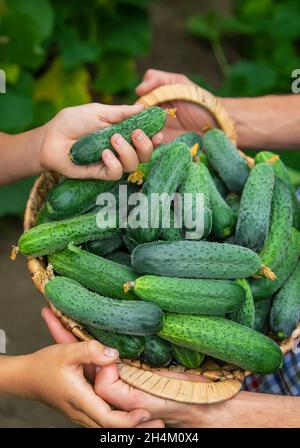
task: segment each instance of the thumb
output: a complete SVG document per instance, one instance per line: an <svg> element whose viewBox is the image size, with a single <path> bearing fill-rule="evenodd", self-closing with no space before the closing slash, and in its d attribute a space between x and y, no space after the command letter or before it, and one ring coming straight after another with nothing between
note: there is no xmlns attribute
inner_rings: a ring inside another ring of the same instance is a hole
<svg viewBox="0 0 300 448"><path fill-rule="evenodd" d="M67 353L66 358L66 362L69 364L93 364L97 366L104 366L109 365L114 363L118 360L119 356L119 352L117 350L103 345L97 341L93 340L89 340L91 341L80 342L72 344L67 344L66 349Z"/></svg>

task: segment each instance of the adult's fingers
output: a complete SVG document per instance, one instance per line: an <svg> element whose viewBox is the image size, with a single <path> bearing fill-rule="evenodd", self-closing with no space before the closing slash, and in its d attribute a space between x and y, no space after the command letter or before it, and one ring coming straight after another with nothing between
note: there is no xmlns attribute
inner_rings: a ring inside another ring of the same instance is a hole
<svg viewBox="0 0 300 448"><path fill-rule="evenodd" d="M76 338L70 331L66 330L60 321L53 313L50 308L44 307L41 312L41 315L48 328L51 335L56 343L67 343L76 342L77 340Z"/></svg>
<svg viewBox="0 0 300 448"><path fill-rule="evenodd" d="M152 69L146 70L146 72L141 83L137 86L136 90L136 94L139 96L145 95L152 90L160 86L175 83L179 83L188 84L193 83L186 76L182 74L174 73L163 71Z"/></svg>
<svg viewBox="0 0 300 448"><path fill-rule="evenodd" d="M153 149L153 144L149 137L142 131L142 130L138 129L131 134L132 141L135 147L137 156L140 162L144 162L148 161L151 157L151 156Z"/></svg>
<svg viewBox="0 0 300 448"><path fill-rule="evenodd" d="M142 424L137 426L137 428L164 428L165 426L165 424L163 420L157 419L155 420L151 420Z"/></svg>
<svg viewBox="0 0 300 448"><path fill-rule="evenodd" d="M134 171L137 167L139 163L139 159L138 158L137 153L131 145L126 141L122 135L118 133L112 136L111 141L112 145L117 153L123 168L123 172L130 172Z"/></svg>

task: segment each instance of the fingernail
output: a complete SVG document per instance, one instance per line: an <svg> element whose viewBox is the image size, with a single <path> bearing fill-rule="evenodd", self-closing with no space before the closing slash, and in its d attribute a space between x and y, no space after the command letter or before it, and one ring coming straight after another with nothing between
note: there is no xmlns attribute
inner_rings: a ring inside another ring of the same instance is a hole
<svg viewBox="0 0 300 448"><path fill-rule="evenodd" d="M163 134L164 133L160 132L156 135L156 137L158 140L162 140L163 138Z"/></svg>
<svg viewBox="0 0 300 448"><path fill-rule="evenodd" d="M140 423L144 423L150 420L151 417L149 416L147 417L145 416L141 418Z"/></svg>
<svg viewBox="0 0 300 448"><path fill-rule="evenodd" d="M107 160L111 160L113 156L113 154L110 150L106 150L104 154L104 156Z"/></svg>
<svg viewBox="0 0 300 448"><path fill-rule="evenodd" d="M113 138L115 143L118 145L121 145L122 144L124 140L122 136L119 134L115 134Z"/></svg>
<svg viewBox="0 0 300 448"><path fill-rule="evenodd" d="M135 136L135 139L138 141L142 141L145 135L143 131L138 131Z"/></svg>
<svg viewBox="0 0 300 448"><path fill-rule="evenodd" d="M118 355L118 351L114 349L109 347L105 347L104 352L105 356L113 358L113 357L117 357Z"/></svg>

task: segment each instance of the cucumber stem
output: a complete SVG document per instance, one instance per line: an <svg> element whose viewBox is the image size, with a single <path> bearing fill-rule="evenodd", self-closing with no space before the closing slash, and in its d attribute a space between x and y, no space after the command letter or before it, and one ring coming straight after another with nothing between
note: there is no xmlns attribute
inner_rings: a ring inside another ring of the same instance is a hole
<svg viewBox="0 0 300 448"><path fill-rule="evenodd" d="M124 283L123 287L123 291L126 293L127 293L131 290L134 289L135 285L135 282L133 281L129 281L125 283Z"/></svg>
<svg viewBox="0 0 300 448"><path fill-rule="evenodd" d="M129 175L127 180L131 183L136 183L138 185L142 185L143 183L144 177L144 173L140 170L137 169L137 170L133 172L130 174Z"/></svg>
<svg viewBox="0 0 300 448"><path fill-rule="evenodd" d="M191 154L193 158L197 156L198 151L199 147L199 143L196 143L191 147L190 152L191 150Z"/></svg>
<svg viewBox="0 0 300 448"><path fill-rule="evenodd" d="M273 281L277 278L274 272L268 267L264 265L262 265L260 270L260 274L267 278L268 279Z"/></svg>
<svg viewBox="0 0 300 448"><path fill-rule="evenodd" d="M175 118L176 118L176 116L177 108L169 108L165 109L166 112L170 117Z"/></svg>
<svg viewBox="0 0 300 448"><path fill-rule="evenodd" d="M271 157L267 162L267 163L271 165L277 161L281 159L280 158L278 155L275 155Z"/></svg>
<svg viewBox="0 0 300 448"><path fill-rule="evenodd" d="M15 261L19 252L19 250L18 246L13 245L12 248L10 256L10 259L13 261Z"/></svg>

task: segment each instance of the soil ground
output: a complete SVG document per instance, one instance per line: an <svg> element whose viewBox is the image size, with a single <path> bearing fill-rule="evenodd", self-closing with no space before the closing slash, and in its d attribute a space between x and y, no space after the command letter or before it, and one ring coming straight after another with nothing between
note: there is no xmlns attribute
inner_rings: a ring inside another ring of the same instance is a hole
<svg viewBox="0 0 300 448"><path fill-rule="evenodd" d="M26 260L20 255L14 264L8 258L11 246L16 243L22 231L21 221L8 219L0 223L0 328L4 329L7 335L7 353L11 355L29 353L52 343L51 339L40 317L40 309L44 305L42 296L35 290L26 268ZM224 13L229 12L230 0L217 1L189 0L183 2L179 0L168 0L154 3L151 9L151 17L153 32L153 45L149 56L138 62L138 68L141 75L149 67L188 74L193 73L199 73L205 79L217 87L221 79L221 75L213 55L209 47L201 44L187 35L185 29L185 21L190 14L204 11L210 8L221 8ZM56 412L41 404L11 397L0 397L0 427L75 427L72 423Z"/></svg>

